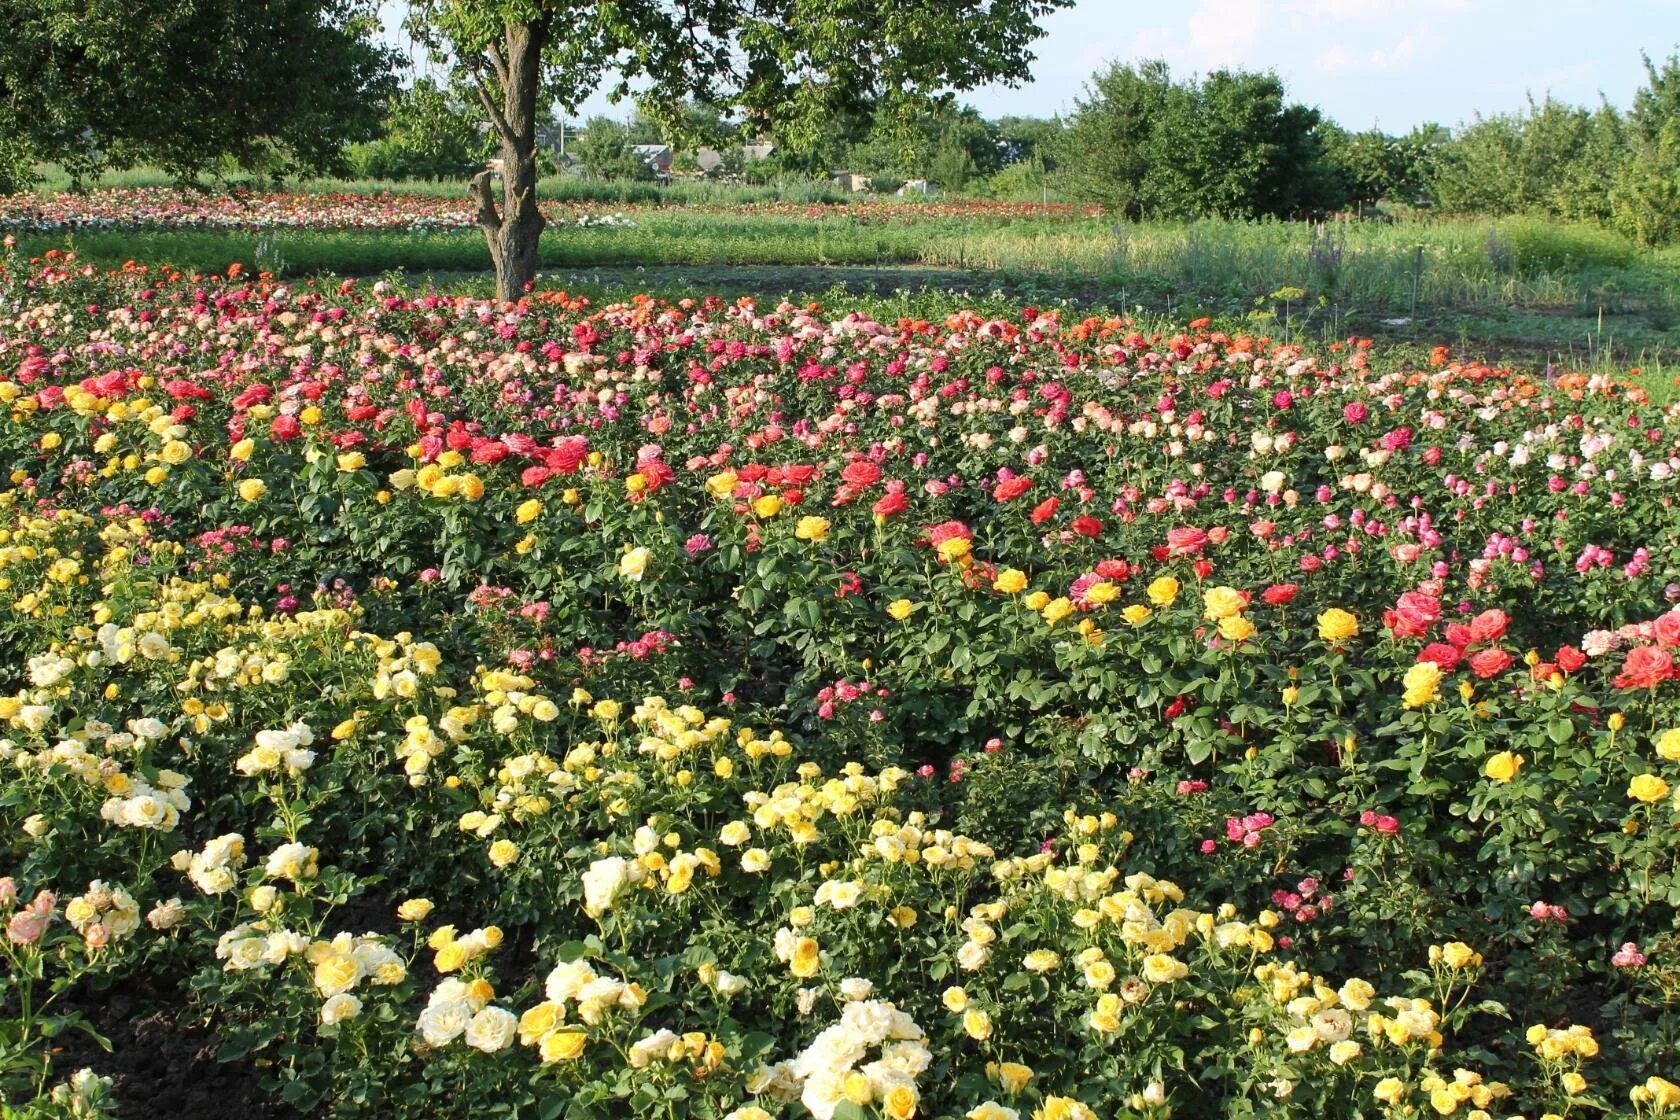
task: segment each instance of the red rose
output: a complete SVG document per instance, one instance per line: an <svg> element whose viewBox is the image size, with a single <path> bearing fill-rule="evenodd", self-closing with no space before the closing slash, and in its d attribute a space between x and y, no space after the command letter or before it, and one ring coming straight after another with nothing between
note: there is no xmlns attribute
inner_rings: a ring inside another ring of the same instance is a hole
<svg viewBox="0 0 1680 1120"><path fill-rule="evenodd" d="M1621 672L1612 683L1619 688L1651 688L1674 675L1673 655L1663 648L1656 646L1640 646L1628 651Z"/></svg>
<svg viewBox="0 0 1680 1120"><path fill-rule="evenodd" d="M1417 657L1418 662L1432 662L1438 666L1443 673L1450 672L1456 668L1462 656L1460 649L1450 644L1435 642L1427 645L1420 651Z"/></svg>
<svg viewBox="0 0 1680 1120"><path fill-rule="evenodd" d="M1059 498L1051 497L1041 502L1031 511L1030 518L1034 524L1041 524L1055 514L1059 506Z"/></svg>
<svg viewBox="0 0 1680 1120"><path fill-rule="evenodd" d="M1448 641L1458 648L1462 649L1470 645L1473 640L1469 626L1459 623L1449 623L1445 628L1445 633Z"/></svg>
<svg viewBox="0 0 1680 1120"><path fill-rule="evenodd" d="M1415 638L1424 636L1440 616L1440 603L1435 597L1418 591L1408 591L1400 596L1394 609L1384 613L1384 623L1398 637Z"/></svg>
<svg viewBox="0 0 1680 1120"><path fill-rule="evenodd" d="M1300 585L1293 583L1271 585L1262 592L1262 598L1265 603L1274 606L1281 606L1289 603L1296 597Z"/></svg>
<svg viewBox="0 0 1680 1120"><path fill-rule="evenodd" d="M872 485L881 478L880 466L866 459L857 459L846 465L841 472L841 477L845 483L855 488L862 489Z"/></svg>
<svg viewBox="0 0 1680 1120"><path fill-rule="evenodd" d="M872 511L876 516L887 517L900 513L908 508L908 502L901 490L890 490L872 505Z"/></svg>
<svg viewBox="0 0 1680 1120"><path fill-rule="evenodd" d="M1131 565L1124 559L1106 559L1099 562L1094 569L1096 574L1103 579L1117 582L1126 580L1131 572Z"/></svg>
<svg viewBox="0 0 1680 1120"><path fill-rule="evenodd" d="M1472 620L1469 626L1472 641L1479 643L1497 642L1506 633L1509 623L1509 618L1502 610L1490 609L1479 614Z"/></svg>
<svg viewBox="0 0 1680 1120"><path fill-rule="evenodd" d="M1200 552L1208 540L1208 534L1199 528L1191 527L1181 527L1170 530L1167 534L1168 547L1172 555L1190 555Z"/></svg>
<svg viewBox="0 0 1680 1120"><path fill-rule="evenodd" d="M1567 673L1574 673L1584 666L1587 660L1586 655L1576 647L1566 645L1558 648L1555 659L1558 667Z"/></svg>
<svg viewBox="0 0 1680 1120"><path fill-rule="evenodd" d="M1026 492L1031 486L1031 479L1023 475L1017 475L998 483L992 491L994 499L1001 502L1013 500Z"/></svg>
<svg viewBox="0 0 1680 1120"><path fill-rule="evenodd" d="M1474 654L1469 660L1471 670L1478 678L1486 680L1498 675L1510 667L1515 660L1508 652L1498 648L1489 648Z"/></svg>
<svg viewBox="0 0 1680 1120"><path fill-rule="evenodd" d="M1658 642L1665 647L1671 647L1680 646L1680 612L1671 611L1655 620L1654 629Z"/></svg>
<svg viewBox="0 0 1680 1120"><path fill-rule="evenodd" d="M1082 515L1073 521L1071 526L1073 531L1088 538L1094 538L1101 534L1103 527L1102 522L1096 518L1089 515Z"/></svg>

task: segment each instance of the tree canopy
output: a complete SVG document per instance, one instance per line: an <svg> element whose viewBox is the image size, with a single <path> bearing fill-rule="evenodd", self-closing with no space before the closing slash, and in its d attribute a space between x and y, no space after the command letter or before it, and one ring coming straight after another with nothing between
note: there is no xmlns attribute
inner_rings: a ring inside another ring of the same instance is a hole
<svg viewBox="0 0 1680 1120"><path fill-rule="evenodd" d="M373 137L394 84L390 55L371 41L377 22L373 0L59 0L0 0L0 184L22 185L39 161L58 161L75 176L147 162L185 179L230 165L249 172L323 171L341 167L346 144Z"/></svg>

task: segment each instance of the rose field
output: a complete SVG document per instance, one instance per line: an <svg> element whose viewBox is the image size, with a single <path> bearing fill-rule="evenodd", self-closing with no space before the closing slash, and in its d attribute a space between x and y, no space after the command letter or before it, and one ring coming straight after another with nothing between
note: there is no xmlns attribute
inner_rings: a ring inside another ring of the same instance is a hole
<svg viewBox="0 0 1680 1120"><path fill-rule="evenodd" d="M514 304L384 282L98 267L59 253L0 256L0 1109L8 1119L141 1114L145 1081L120 1073L136 1021L204 1041L203 1065L237 1071L252 1116L899 1120L1680 1116L1680 409L1653 377L1494 369L1442 347L1413 360L1360 337L1308 345L1194 320L1169 328L1057 306L796 303L771 299L585 298L543 288ZM386 221L357 202L343 223Z"/></svg>

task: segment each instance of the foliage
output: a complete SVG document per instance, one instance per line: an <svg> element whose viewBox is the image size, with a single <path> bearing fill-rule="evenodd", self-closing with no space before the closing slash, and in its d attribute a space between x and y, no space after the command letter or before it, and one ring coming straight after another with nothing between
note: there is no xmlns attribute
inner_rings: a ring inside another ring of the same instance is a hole
<svg viewBox="0 0 1680 1120"><path fill-rule="evenodd" d="M361 0L288 0L256 6L215 0L130 0L90 3L80 0L3 0L0 14L0 190L13 189L30 178L34 161L58 160L79 177L149 161L182 180L222 171L225 158L239 171L264 175L341 168L344 145L371 137L391 85L390 55L369 41L378 21L372 5Z"/></svg>
<svg viewBox="0 0 1680 1120"><path fill-rule="evenodd" d="M375 179L461 179L470 171L481 166L491 150L479 115L460 92L446 89L424 76L392 98L377 141L351 146L347 157L356 176Z"/></svg>
<svg viewBox="0 0 1680 1120"><path fill-rule="evenodd" d="M1086 100L1079 103L1061 139L1059 163L1072 197L1102 202L1129 219L1183 220L1203 216L1235 217L1290 216L1339 207L1343 198L1322 155L1318 111L1284 102L1284 87L1276 75L1219 69L1199 79L1175 81L1164 61L1149 61L1138 65L1114 64L1094 78Z"/></svg>

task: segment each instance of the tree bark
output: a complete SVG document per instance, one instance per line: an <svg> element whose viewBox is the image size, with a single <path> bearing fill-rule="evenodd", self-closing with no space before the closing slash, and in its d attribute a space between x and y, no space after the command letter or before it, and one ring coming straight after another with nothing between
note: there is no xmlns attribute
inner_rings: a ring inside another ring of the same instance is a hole
<svg viewBox="0 0 1680 1120"><path fill-rule="evenodd" d="M488 52L495 71L495 85L481 81L476 89L501 143L500 202L494 185L495 171L488 168L474 176L470 187L478 200L477 222L486 236L496 278L497 298L516 301L529 290L538 269L540 236L546 224L537 199L536 133L538 97L541 80L541 54L547 29L535 21L507 22L501 45Z"/></svg>

